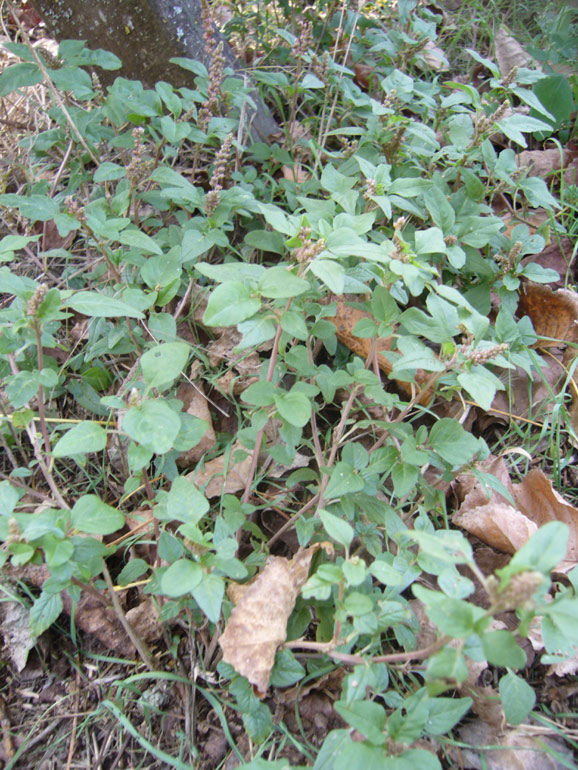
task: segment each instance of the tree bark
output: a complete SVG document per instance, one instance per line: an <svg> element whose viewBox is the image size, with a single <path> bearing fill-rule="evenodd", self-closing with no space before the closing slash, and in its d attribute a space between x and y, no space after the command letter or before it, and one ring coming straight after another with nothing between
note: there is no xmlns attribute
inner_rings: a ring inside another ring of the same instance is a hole
<svg viewBox="0 0 578 770"><path fill-rule="evenodd" d="M208 67L203 31L200 0L34 0L34 4L47 26L49 31L57 40L78 39L86 41L89 48L100 48L113 52L123 61L123 68L115 73L127 78L141 81L145 87L153 87L156 82L164 80L176 87L194 87L193 74L168 61L173 57L185 57L202 61ZM269 141L272 136L280 132L280 128L257 94L253 93L256 110L247 105L246 117L253 141ZM243 76L243 69L227 42L215 27L215 40L223 42L223 52L227 65ZM99 76L105 83L112 74L99 71Z"/></svg>

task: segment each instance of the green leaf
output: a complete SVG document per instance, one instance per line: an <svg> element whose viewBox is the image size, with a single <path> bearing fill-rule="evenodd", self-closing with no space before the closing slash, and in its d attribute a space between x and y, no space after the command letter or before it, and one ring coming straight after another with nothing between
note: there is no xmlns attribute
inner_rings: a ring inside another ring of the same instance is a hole
<svg viewBox="0 0 578 770"><path fill-rule="evenodd" d="M167 513L170 518L188 524L196 524L208 511L210 506L208 501L205 497L197 488L194 483L179 475L173 482L167 500Z"/></svg>
<svg viewBox="0 0 578 770"><path fill-rule="evenodd" d="M434 222L443 232L448 233L450 229L455 223L455 212L449 201L447 196L437 187L433 187L424 194L424 202Z"/></svg>
<svg viewBox="0 0 578 770"><path fill-rule="evenodd" d="M551 128L550 124L542 120L518 113L514 114L499 121L498 125L505 135L513 141L523 147L527 147L527 143L522 133L530 133L544 131L550 132Z"/></svg>
<svg viewBox="0 0 578 770"><path fill-rule="evenodd" d="M498 387L492 376L484 376L484 372L479 370L475 372L469 371L460 373L457 377L458 381L474 401L478 403L484 410L489 410Z"/></svg>
<svg viewBox="0 0 578 770"><path fill-rule="evenodd" d="M91 317L126 317L140 319L144 319L144 314L140 311L125 303L120 300L106 296L95 291L83 291L75 294L71 297L63 302L65 306L70 307L78 313Z"/></svg>
<svg viewBox="0 0 578 770"><path fill-rule="evenodd" d="M362 770L393 770L393 766L394 758L389 756L383 747L366 742L351 741L346 745L336 759L331 770Z"/></svg>
<svg viewBox="0 0 578 770"><path fill-rule="evenodd" d="M141 578L148 570L149 566L145 560L140 558L134 558L129 561L118 575L116 582L122 586L127 585Z"/></svg>
<svg viewBox="0 0 578 770"><path fill-rule="evenodd" d="M14 256L15 251L22 249L30 243L36 241L41 237L40 235L34 236L6 235L0 241L0 261L6 262L11 260Z"/></svg>
<svg viewBox="0 0 578 770"><path fill-rule="evenodd" d="M54 623L63 610L63 603L59 593L49 593L43 590L30 609L29 618L29 625L31 636L38 637Z"/></svg>
<svg viewBox="0 0 578 770"><path fill-rule="evenodd" d="M432 591L419 585L414 585L412 589L415 596L425 604L427 615L432 621L443 633L456 638L465 638L474 632L475 623L484 611L462 600L454 599L436 591Z"/></svg>
<svg viewBox="0 0 578 770"><path fill-rule="evenodd" d="M503 629L493 631L488 631L481 635L482 646L486 657L489 663L493 665L512 668L516 669L524 667L527 663L526 654L517 643L513 635L510 631Z"/></svg>
<svg viewBox="0 0 578 770"><path fill-rule="evenodd" d="M116 180L126 176L126 167L112 162L106 161L101 163L94 173L93 178L95 182L100 182Z"/></svg>
<svg viewBox="0 0 578 770"><path fill-rule="evenodd" d="M514 555L507 566L496 573L504 581L511 575L527 570L535 570L547 574L561 561L566 557L569 529L565 523L558 521L552 521L542 526L538 530Z"/></svg>
<svg viewBox="0 0 578 770"><path fill-rule="evenodd" d="M258 701L249 712L243 713L243 723L246 732L250 739L256 743L264 743L269 737L273 729L272 717L271 712L267 705ZM270 764L261 758L256 760L251 764L256 765L256 770L268 770L267 765ZM273 770L290 770L287 766L283 764L286 760L281 760L278 762L273 762Z"/></svg>
<svg viewBox="0 0 578 770"><path fill-rule="evenodd" d="M265 230L252 230L246 234L244 239L246 243L252 247L260 250L264 252L270 252L279 254L283 254L286 250L283 237L279 233Z"/></svg>
<svg viewBox="0 0 578 770"><path fill-rule="evenodd" d="M536 283L551 283L560 279L560 277L558 272L552 269L544 268L537 263L529 263L520 271L519 275L521 275Z"/></svg>
<svg viewBox="0 0 578 770"><path fill-rule="evenodd" d="M318 514L329 537L341 544L346 548L349 547L355 534L353 528L344 520L323 509L319 509Z"/></svg>
<svg viewBox="0 0 578 770"><path fill-rule="evenodd" d="M322 89L326 87L326 84L312 72L307 72L304 76L299 84L300 88L307 89Z"/></svg>
<svg viewBox="0 0 578 770"><path fill-rule="evenodd" d="M339 295L343 294L345 282L345 272L343 267L338 263L332 260L318 258L311 262L310 267L311 272L318 278L335 294Z"/></svg>
<svg viewBox="0 0 578 770"><path fill-rule="evenodd" d="M348 494L359 492L364 488L364 480L360 475L355 473L353 468L349 463L343 462L338 462L332 470L330 479L325 492L325 496L326 500L336 499Z"/></svg>
<svg viewBox="0 0 578 770"><path fill-rule="evenodd" d="M212 573L205 573L200 583L192 589L193 597L203 612L211 622L217 623L220 617L221 607L225 589L225 583L223 578Z"/></svg>
<svg viewBox="0 0 578 770"><path fill-rule="evenodd" d="M394 464L391 471L391 476L394 487L394 493L396 497L401 498L409 494L416 486L419 475L418 468L408 463L399 461Z"/></svg>
<svg viewBox="0 0 578 770"><path fill-rule="evenodd" d="M446 698L438 697L430 700L428 704L427 703L429 712L425 728L430 735L442 735L450 731L465 715L471 707L473 702L471 698Z"/></svg>
<svg viewBox="0 0 578 770"><path fill-rule="evenodd" d="M572 113L575 108L574 100L571 87L567 77L563 75L554 74L543 78L533 85L532 89L542 105L551 115L553 119L550 121L547 116L545 119L552 123L552 127L557 128L564 122L570 119Z"/></svg>
<svg viewBox="0 0 578 770"><path fill-rule="evenodd" d="M298 277L285 267L278 266L267 269L260 278L258 286L261 295L268 298L287 298L297 296L311 288L309 282Z"/></svg>
<svg viewBox="0 0 578 770"><path fill-rule="evenodd" d="M119 233L116 239L121 244L133 247L147 254L154 254L160 256L163 254L162 249L158 245L151 237L139 230L135 229L126 229Z"/></svg>
<svg viewBox="0 0 578 770"><path fill-rule="evenodd" d="M274 395L275 406L282 418L292 425L299 427L304 427L308 422L311 416L312 406L309 398L299 391L293 390L283 395Z"/></svg>
<svg viewBox="0 0 578 770"><path fill-rule="evenodd" d="M451 418L442 418L431 427L429 438L429 443L432 449L444 460L453 466L463 465L470 461L481 448L479 440L469 433L455 420Z"/></svg>
<svg viewBox="0 0 578 770"><path fill-rule="evenodd" d="M258 381L249 386L243 393L241 397L244 402L256 406L268 406L274 403L275 397L277 390L272 383L264 381Z"/></svg>
<svg viewBox="0 0 578 770"><path fill-rule="evenodd" d="M454 681L461 683L467 679L469 672L462 652L458 649L450 647L445 647L439 652L433 655L428 659L426 677L428 690L440 691L440 687L446 690Z"/></svg>
<svg viewBox="0 0 578 770"><path fill-rule="evenodd" d="M349 730L341 729L336 729L330 731L326 736L316 759L313 770L334 770L336 761L337 761L346 747L352 744Z"/></svg>
<svg viewBox="0 0 578 770"><path fill-rule="evenodd" d="M342 701L337 701L334 705L335 709L339 714L347 723L360 732L373 744L377 746L385 744L386 738L384 733L386 714L383 706L375 702L367 701L360 701L354 702L348 705Z"/></svg>
<svg viewBox="0 0 578 770"><path fill-rule="evenodd" d="M24 196L12 193L0 195L0 204L9 207L17 208L24 217L33 221L47 221L54 218L59 213L59 205L55 200L45 195L34 194L29 196Z"/></svg>
<svg viewBox="0 0 578 770"><path fill-rule="evenodd" d="M417 255L439 253L445 253L446 249L446 245L444 241L444 237L442 231L437 227L433 227L422 231L416 231L415 236L415 246Z"/></svg>
<svg viewBox="0 0 578 770"><path fill-rule="evenodd" d="M227 326L234 325L251 317L257 313L261 306L261 299L252 296L252 292L246 284L239 281L226 281L215 288L209 298L203 320L208 326Z"/></svg>
<svg viewBox="0 0 578 770"><path fill-rule="evenodd" d="M330 564L322 564L308 580L302 589L302 594L304 598L309 598L313 597L322 601L328 599L331 594L332 587L340 582L342 578L342 570L338 565Z"/></svg>
<svg viewBox="0 0 578 770"><path fill-rule="evenodd" d="M160 344L145 352L142 356L140 361L143 377L148 387L153 387L162 390L177 378L185 368L190 352L190 346L184 342L170 342Z"/></svg>
<svg viewBox="0 0 578 770"><path fill-rule="evenodd" d="M8 516L12 513L20 498L21 494L8 480L0 482L0 515L4 516Z"/></svg>
<svg viewBox="0 0 578 770"><path fill-rule="evenodd" d="M501 677L499 684L499 690L505 715L507 720L510 725L516 725L521 724L532 710L536 702L536 694L532 687L522 678L510 671L505 675Z"/></svg>
<svg viewBox="0 0 578 770"><path fill-rule="evenodd" d="M560 208L560 203L551 194L545 181L537 177L531 177L520 180L518 184L520 188L523 192L527 199L529 204L534 207L538 207L542 206L546 208Z"/></svg>
<svg viewBox="0 0 578 770"><path fill-rule="evenodd" d="M97 495L91 494L87 494L78 499L71 512L71 523L74 528L82 532L90 534L106 535L111 534L124 526L125 520L123 514L114 508L104 503Z"/></svg>
<svg viewBox="0 0 578 770"><path fill-rule="evenodd" d="M203 570L199 564L189 559L179 559L170 565L162 575L160 583L163 594L173 597L177 597L182 596L187 593L192 593L195 588L200 584L204 577Z"/></svg>
<svg viewBox="0 0 578 770"><path fill-rule="evenodd" d="M107 432L99 425L95 423L86 421L79 423L73 427L58 440L53 449L53 456L58 458L62 457L66 457L100 451L106 447L107 441Z"/></svg>
<svg viewBox="0 0 578 770"><path fill-rule="evenodd" d="M167 108L171 111L174 117L177 118L182 114L183 106L180 98L174 91L173 86L163 81L160 81L155 84L155 89Z"/></svg>
<svg viewBox="0 0 578 770"><path fill-rule="evenodd" d="M405 532L403 537L409 537L420 545L420 551L435 559L446 563L450 565L467 563L473 560L472 546L463 534L454 530L439 530L434 533L417 530Z"/></svg>
<svg viewBox="0 0 578 770"><path fill-rule="evenodd" d="M38 67L35 63L24 62L20 62L6 67L0 76L0 97L3 97L17 89L32 86L42 82L43 76Z"/></svg>
<svg viewBox="0 0 578 770"><path fill-rule="evenodd" d="M51 570L63 565L70 561L73 556L74 550L74 544L68 539L59 539L55 536L50 534L43 538L42 542L46 564Z"/></svg>
<svg viewBox="0 0 578 770"><path fill-rule="evenodd" d="M266 314L260 314L237 324L237 329L242 336L242 339L235 349L235 352L249 348L258 346L274 337L277 327L274 317Z"/></svg>
<svg viewBox="0 0 578 770"><path fill-rule="evenodd" d="M283 312L280 321L283 331L290 336L305 341L308 337L308 332L307 325L303 317L303 315L295 311L288 310Z"/></svg>
<svg viewBox="0 0 578 770"><path fill-rule="evenodd" d="M22 370L16 374L6 377L6 394L13 408L18 409L26 405L29 400L38 394L38 380L37 373L25 370Z"/></svg>
<svg viewBox="0 0 578 770"><path fill-rule="evenodd" d="M306 672L302 665L296 659L293 653L289 650L285 649L281 649L276 653L274 666L271 672L270 680L270 684L275 687L288 687L299 681L305 676Z"/></svg>
<svg viewBox="0 0 578 770"><path fill-rule="evenodd" d="M427 347L422 341L415 337L409 336L401 336L397 342L398 350L401 355L395 359L392 376L399 379L408 379L413 380L416 371L421 368L427 371L443 371L445 368L444 364L436 358L434 351Z"/></svg>
<svg viewBox="0 0 578 770"><path fill-rule="evenodd" d="M164 454L171 449L181 427L181 418L165 402L157 400L147 400L140 406L129 409L122 422L122 429L133 439L145 447L158 454Z"/></svg>

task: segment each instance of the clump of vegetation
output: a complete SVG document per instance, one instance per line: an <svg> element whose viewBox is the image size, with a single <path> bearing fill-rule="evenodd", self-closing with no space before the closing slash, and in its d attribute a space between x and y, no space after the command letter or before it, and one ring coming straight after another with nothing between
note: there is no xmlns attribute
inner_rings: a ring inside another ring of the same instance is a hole
<svg viewBox="0 0 578 770"><path fill-rule="evenodd" d="M194 60L178 60L194 77L195 89L159 82L153 90L120 78L105 90L87 68L118 69L117 57L70 40L60 43L56 61L22 41L4 44L17 59L0 74L0 94L16 100L42 82L50 88L43 124L19 137L13 168L3 170L0 288L3 459L0 532L5 597L21 605L32 643L68 612L73 639L79 626L146 669L117 682L92 719L111 715L134 742L134 757L147 753L164 767L219 767L230 750L253 768L313 764L315 768L458 766L453 729L499 696L501 725L544 724L531 682L530 638L540 652L535 665L557 665L575 655L578 571L556 572L561 561L574 561L576 509L526 533L507 564L486 571L477 558L478 541L456 528L450 494L458 480L481 495L478 506L500 530L499 505L532 518L509 480L495 471L497 455L519 448L508 469L515 480L525 480L531 462L560 484L573 453L574 338L568 323L562 383L548 382L548 396L516 415L513 384L545 381L551 353L536 346L545 335L529 300L520 308L523 287L555 283L560 272L535 260L549 242L576 232L576 185L531 175L516 153L573 136L577 75L522 65L502 73L489 51L468 50L475 83L455 72L436 42L443 14L402 0L367 12L328 2L297 16L288 2L236 10L229 25L239 48L250 48L268 63L251 73L286 134L270 144L251 142L244 109L252 90L224 67L216 45L209 69ZM165 709L146 699L151 680L186 692L187 717L177 745L154 728ZM232 648L249 645L245 669L218 646L227 624L232 635L233 598L225 588L253 578L253 606L238 604ZM300 719L300 697L327 688L334 702L320 736ZM199 725L224 735L221 753L207 753ZM575 40L564 28L563 47L553 32L552 47L564 59ZM477 678L484 668L495 672L495 689L485 693ZM14 582L28 579L38 590L16 595ZM561 756L559 746L533 743L530 748ZM572 287L572 252L562 282ZM281 616L280 638L266 636ZM90 599L108 621L98 624ZM552 510L561 503L549 488Z"/></svg>

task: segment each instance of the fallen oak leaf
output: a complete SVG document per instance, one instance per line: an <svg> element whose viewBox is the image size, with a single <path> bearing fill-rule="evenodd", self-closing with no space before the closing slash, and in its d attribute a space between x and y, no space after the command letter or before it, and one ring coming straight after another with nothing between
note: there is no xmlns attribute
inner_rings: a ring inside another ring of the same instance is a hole
<svg viewBox="0 0 578 770"><path fill-rule="evenodd" d="M225 629L219 640L223 653L223 659L252 684L259 698L265 697L277 649L286 639L287 622L293 610L299 591L306 581L312 556L321 544L316 544L307 549L298 552L292 560L281 557L272 557L258 577L245 592L232 612Z"/></svg>

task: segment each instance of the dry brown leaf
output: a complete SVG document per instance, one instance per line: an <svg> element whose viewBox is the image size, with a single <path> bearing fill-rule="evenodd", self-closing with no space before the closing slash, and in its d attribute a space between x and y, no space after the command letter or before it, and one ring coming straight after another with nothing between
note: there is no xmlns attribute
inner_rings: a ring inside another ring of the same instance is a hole
<svg viewBox="0 0 578 770"><path fill-rule="evenodd" d="M354 73L354 79L357 85L365 91L369 91L375 75L375 66L361 63L362 62L356 62L353 67Z"/></svg>
<svg viewBox="0 0 578 770"><path fill-rule="evenodd" d="M158 611L150 596L146 596L141 603L126 612L126 618L129 622L134 630L137 636L147 644L152 644L162 638L163 632L163 625L160 621Z"/></svg>
<svg viewBox="0 0 578 770"><path fill-rule="evenodd" d="M183 402L183 411L186 413L204 420L208 423L208 428L201 440L195 447L181 454L177 460L177 465L182 468L190 466L199 461L204 454L216 444L216 437L212 422L211 414L202 383L194 384L185 382L177 389L177 398Z"/></svg>
<svg viewBox="0 0 578 770"><path fill-rule="evenodd" d="M541 470L532 468L520 484L514 485L515 491L514 496L519 509L531 520L540 526L551 521L561 521L568 525L570 532L567 551L566 560L574 563L578 562L578 509L571 505L553 488L551 483Z"/></svg>
<svg viewBox="0 0 578 770"><path fill-rule="evenodd" d="M560 770L568 766L545 752L540 744L544 743L567 758L571 759L571 753L562 740L541 734L533 735L522 727L501 731L479 719L463 725L459 730L460 741L476 748L470 749L462 748L459 752L461 766L469 770L538 770ZM484 746L501 746L504 748L482 750L478 748Z"/></svg>
<svg viewBox="0 0 578 770"><path fill-rule="evenodd" d="M21 602L11 601L2 601L0 605L0 626L4 644L4 649L8 654L17 671L22 672L26 666L28 654L35 644L36 640L31 636L29 626L29 611Z"/></svg>
<svg viewBox="0 0 578 770"><path fill-rule="evenodd" d="M538 336L552 338L559 342L540 341L541 347L560 345L559 341L578 342L578 293L565 289L560 289L553 291L546 285L531 283L525 283L522 288L517 312L519 316L529 316Z"/></svg>
<svg viewBox="0 0 578 770"><path fill-rule="evenodd" d="M430 68L438 72L443 71L448 69L448 63L443 50L434 44L432 40L428 40L421 52L425 61Z"/></svg>
<svg viewBox="0 0 578 770"><path fill-rule="evenodd" d="M511 506L501 503L492 502L486 505L475 508L469 511L460 511L454 518L454 523L495 548L506 553L513 554L522 547L537 530L537 526L523 514Z"/></svg>
<svg viewBox="0 0 578 770"><path fill-rule="evenodd" d="M311 174L299 163L296 163L292 166L283 165L281 170L284 179L299 184L303 184L311 178Z"/></svg>
<svg viewBox="0 0 578 770"><path fill-rule="evenodd" d="M246 483L250 472L252 460L251 453L244 448L240 442L236 441L231 447L230 451L204 463L203 467L190 473L185 476L188 480L192 480L203 492L208 499L225 494L233 493L245 488ZM242 460L235 460L236 452L243 452Z"/></svg>
<svg viewBox="0 0 578 770"><path fill-rule="evenodd" d="M203 492L207 498L217 497L223 494L231 494L244 489L251 471L252 459L252 452L249 451L237 440L231 447L230 451L204 463L203 467L195 470L185 476L188 480L192 480ZM289 470L308 466L311 460L309 456L296 452L290 466L286 467L276 463L267 468L267 477L279 478ZM260 462L267 460L266 450L260 457ZM235 456L237 452L241 453L241 459L237 460Z"/></svg>
<svg viewBox="0 0 578 770"><path fill-rule="evenodd" d="M312 556L319 546L315 545L297 554L291 561L283 557L272 557L256 580L245 593L233 610L219 643L223 651L223 660L233 666L238 673L246 677L254 687L259 698L265 697L277 649L285 641L287 623L302 585L306 582Z"/></svg>
<svg viewBox="0 0 578 770"><path fill-rule="evenodd" d="M576 179L578 175L578 153L574 150L565 149L561 152L557 149L547 149L543 150L525 150L519 153L516 158L518 167L528 167L528 176L536 176L542 178L546 178L563 169L563 176L565 184L576 184Z"/></svg>
<svg viewBox="0 0 578 770"><path fill-rule="evenodd" d="M524 49L516 39L510 35L505 27L501 26L497 31L495 37L495 48L496 58L502 79L506 77L514 67L525 67L532 66L537 67L537 63L532 58Z"/></svg>
<svg viewBox="0 0 578 770"><path fill-rule="evenodd" d="M578 562L578 510L553 489L551 483L540 469L531 469L520 484L512 484L508 476L505 487L511 493L516 505L514 507L500 495L493 490L488 500L481 482L476 482L473 488L465 497L453 520L457 525L474 535L487 544L504 552L513 554L527 541L537 528L550 521L563 521L569 528L569 538L565 562L562 568ZM496 462L494 458L491 467L503 476L505 466L502 461Z"/></svg>
<svg viewBox="0 0 578 770"><path fill-rule="evenodd" d="M358 322L363 319L372 317L369 313L349 305L346 297L336 297L337 310L336 315L327 319L335 324L337 337L339 341L357 355L365 359L371 354L373 341L368 338L361 338L354 335L353 330ZM383 353L391 349L393 337L377 339L374 349L378 366L385 374L389 375L394 367ZM408 396L412 396L412 387L410 382L396 381L400 389ZM418 370L415 380L418 385L426 381L427 375L422 370ZM428 390L423 393L419 403L424 403L431 400L432 391Z"/></svg>
<svg viewBox="0 0 578 770"><path fill-rule="evenodd" d="M531 417L536 420L536 415L543 415L552 410L551 396L552 392L556 393L558 384L565 375L561 362L556 359L548 357L544 366L540 366L540 372L533 373L533 380L529 379L527 372L519 367L509 371L505 380L507 391L497 391L492 404L492 409L503 413L504 419L508 421L510 415L526 418ZM491 412L487 414L488 423L495 422L496 418Z"/></svg>

